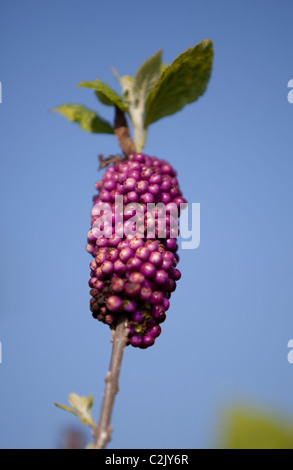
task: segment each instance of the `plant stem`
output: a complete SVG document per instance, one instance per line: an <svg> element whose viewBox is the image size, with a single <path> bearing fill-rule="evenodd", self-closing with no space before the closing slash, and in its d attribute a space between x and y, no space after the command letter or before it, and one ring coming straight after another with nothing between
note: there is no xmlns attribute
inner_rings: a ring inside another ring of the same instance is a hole
<svg viewBox="0 0 293 470"><path fill-rule="evenodd" d="M135 145L131 137L125 115L123 111L116 106L115 109L114 132L118 140L119 144L125 155L129 155L136 152Z"/></svg>
<svg viewBox="0 0 293 470"><path fill-rule="evenodd" d="M94 432L94 449L104 449L107 443L111 438L111 433L112 429L110 425L111 416L114 403L115 397L119 390L118 385L119 376L123 354L128 338L128 320L123 315L118 322L112 338L112 352L109 371L107 373L105 381L106 382L102 405L98 424Z"/></svg>

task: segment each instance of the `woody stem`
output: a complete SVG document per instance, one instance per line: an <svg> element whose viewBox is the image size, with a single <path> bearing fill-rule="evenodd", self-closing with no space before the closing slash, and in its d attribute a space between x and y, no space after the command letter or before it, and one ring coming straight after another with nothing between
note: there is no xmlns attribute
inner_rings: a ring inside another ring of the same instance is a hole
<svg viewBox="0 0 293 470"><path fill-rule="evenodd" d="M105 381L105 388L101 410L98 424L94 432L94 449L104 449L111 438L111 433L112 429L110 425L111 418L115 397L119 390L118 383L124 349L127 343L129 330L128 327L128 322L125 316L121 316L120 320L119 320L114 333L112 341L112 351L110 365Z"/></svg>

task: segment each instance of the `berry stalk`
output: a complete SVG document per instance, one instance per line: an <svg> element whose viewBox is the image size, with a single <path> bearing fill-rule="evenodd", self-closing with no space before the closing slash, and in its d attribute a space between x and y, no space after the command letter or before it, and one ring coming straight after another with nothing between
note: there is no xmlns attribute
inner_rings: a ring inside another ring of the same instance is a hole
<svg viewBox="0 0 293 470"><path fill-rule="evenodd" d="M119 390L118 383L124 349L127 344L128 338L128 322L125 316L121 316L117 325L116 330L113 330L112 345L112 352L109 370L107 373L105 380L106 385L98 424L94 432L94 449L104 449L111 438L112 429L110 425L111 418L115 397Z"/></svg>

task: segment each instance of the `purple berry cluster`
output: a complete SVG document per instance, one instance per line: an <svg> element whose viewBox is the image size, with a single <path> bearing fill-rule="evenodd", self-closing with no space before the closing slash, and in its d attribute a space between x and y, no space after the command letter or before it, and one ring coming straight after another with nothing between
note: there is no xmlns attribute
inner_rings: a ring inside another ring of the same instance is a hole
<svg viewBox="0 0 293 470"><path fill-rule="evenodd" d="M90 306L93 317L115 328L119 316L122 312L129 318L129 343L135 347L146 348L152 345L161 332L160 324L165 320L171 294L176 288L176 283L181 277L180 271L176 268L179 258L177 254L178 246L174 235L178 229L175 222L179 222L175 216L180 215L180 209L186 202L181 193L175 171L167 162L141 154L131 154L127 159L108 167L101 181L97 182L96 187L98 194L94 198L91 226L88 236L87 250L94 258L90 265L91 271L91 278L89 282L91 298ZM141 221L139 234L125 236L127 225L133 215L132 204L138 203L142 209ZM104 233L101 237L100 217L104 214L96 210L99 203L108 203L113 210L110 222L103 224ZM147 209L152 204L163 203L165 208L164 232L160 226L160 210L155 214ZM115 201L118 195L122 201L123 217L122 222L116 213ZM117 223L120 225L117 236Z"/></svg>

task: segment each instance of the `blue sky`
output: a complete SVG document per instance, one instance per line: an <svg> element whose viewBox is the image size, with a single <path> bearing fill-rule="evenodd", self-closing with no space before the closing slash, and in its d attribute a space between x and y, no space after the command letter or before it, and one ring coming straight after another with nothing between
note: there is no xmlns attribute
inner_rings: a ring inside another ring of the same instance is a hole
<svg viewBox="0 0 293 470"><path fill-rule="evenodd" d="M288 102L288 81L293 78L292 2L212 0L125 2L71 1L2 0L0 10L0 77L3 101L0 105L1 224L0 340L2 344L3 362L0 366L0 448L55 448L64 429L77 421L54 407L52 402L66 403L68 393L93 394L95 400L94 415L97 420L110 354L110 331L106 326L94 321L90 315L88 280L90 258L85 249L94 184L97 179L97 153L112 154L120 150L113 136L91 135L49 111L63 102L84 103L112 121L112 110L99 104L90 90L75 87L80 81L100 78L119 90L110 68L113 64L121 74L132 74L145 59L160 48L164 50L164 60L169 63L183 50L205 38L214 40L215 56L212 77L205 95L176 115L153 124L150 128L145 152L168 160L177 169L181 186L188 201L201 203L201 244L197 250L181 250L180 269L183 275L174 294L162 334L153 348L143 351L127 347L122 367L119 393L114 407L112 448L199 448L211 445L223 408L242 402L269 409L293 419L293 366L287 362L288 341L293 338L292 251L292 179L293 105Z"/></svg>

